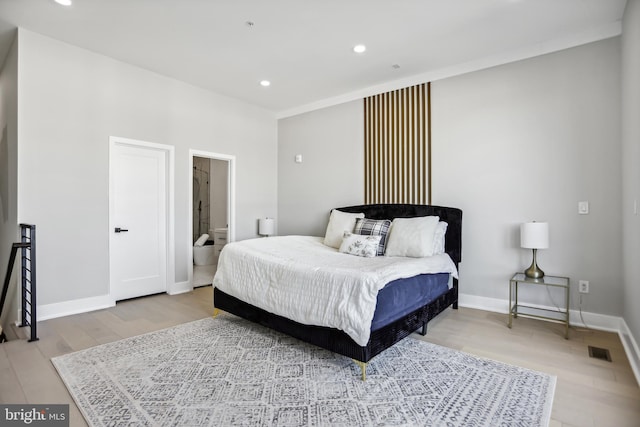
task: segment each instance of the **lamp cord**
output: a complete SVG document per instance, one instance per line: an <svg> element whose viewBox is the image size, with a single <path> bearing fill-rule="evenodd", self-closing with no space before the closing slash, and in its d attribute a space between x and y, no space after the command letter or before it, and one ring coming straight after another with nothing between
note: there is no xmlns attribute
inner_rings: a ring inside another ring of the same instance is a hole
<svg viewBox="0 0 640 427"><path fill-rule="evenodd" d="M584 320L583 316L582 307L582 294L580 294L579 297L579 310L580 318L583 324L584 328L589 329L590 329L589 327Z"/></svg>
<svg viewBox="0 0 640 427"><path fill-rule="evenodd" d="M584 328L581 329L577 327L573 326L575 330L587 330L591 329L586 323L584 320L583 316L582 307L582 294L579 294L579 312L580 318ZM550 290L548 286L546 286L547 293L550 300L557 310L558 312L562 311L559 306L554 300L550 292Z"/></svg>

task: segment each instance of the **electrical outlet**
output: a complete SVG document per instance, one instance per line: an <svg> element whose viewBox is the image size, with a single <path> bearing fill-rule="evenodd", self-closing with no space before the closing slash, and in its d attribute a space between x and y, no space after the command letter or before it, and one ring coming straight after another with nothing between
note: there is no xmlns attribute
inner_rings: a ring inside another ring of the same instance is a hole
<svg viewBox="0 0 640 427"><path fill-rule="evenodd" d="M589 292L589 281L585 280L579 280L579 292L584 294L588 294Z"/></svg>

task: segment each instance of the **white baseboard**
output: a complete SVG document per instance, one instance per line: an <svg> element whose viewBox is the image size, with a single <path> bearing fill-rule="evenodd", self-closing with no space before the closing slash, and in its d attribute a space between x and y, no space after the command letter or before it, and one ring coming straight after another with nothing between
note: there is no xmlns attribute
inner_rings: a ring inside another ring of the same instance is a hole
<svg viewBox="0 0 640 427"><path fill-rule="evenodd" d="M569 310L570 325L574 326L610 332L618 333L621 340L637 381L640 385L640 349L636 341L623 318L615 316L605 315L583 311L581 314L579 310ZM484 297L460 293L458 305L462 307L477 309L504 314L508 314L509 301L495 298ZM552 307L531 304L533 306L546 309L556 309Z"/></svg>
<svg viewBox="0 0 640 427"><path fill-rule="evenodd" d="M38 305L37 310L37 320L42 321L54 318L87 312L111 307L115 306L115 300L109 295L105 295L101 296L85 298L57 303L42 305Z"/></svg>
<svg viewBox="0 0 640 427"><path fill-rule="evenodd" d="M107 308L115 306L115 300L109 295L85 298L58 303L38 305L37 314L38 321L42 321L54 318L93 311ZM191 291L193 288L188 281L173 284L168 286L167 294L174 295Z"/></svg>
<svg viewBox="0 0 640 427"><path fill-rule="evenodd" d="M167 293L170 295L175 295L192 291L193 290L193 286L191 282L190 281L186 281L184 282L178 282L168 287Z"/></svg>
<svg viewBox="0 0 640 427"><path fill-rule="evenodd" d="M578 310L570 310L570 324L576 326L611 332L620 332L622 319L621 317L605 315L583 311L582 316ZM466 294L459 294L459 305L463 307L477 309L499 313L508 314L508 310L509 304L508 300L478 296ZM556 310L555 307L533 304L529 304L533 307L550 310Z"/></svg>
<svg viewBox="0 0 640 427"><path fill-rule="evenodd" d="M605 315L583 311L581 315L579 310L570 310L570 324L574 326L610 332L620 333L621 329L621 323L625 321L621 317Z"/></svg>
<svg viewBox="0 0 640 427"><path fill-rule="evenodd" d="M637 342L633 336L624 319L621 319L621 327L619 333L620 338L623 344L624 348L637 381L640 385L640 349Z"/></svg>
<svg viewBox="0 0 640 427"><path fill-rule="evenodd" d="M504 314L508 314L508 310L509 304L507 300L472 295L459 293L458 300L459 305L463 307L476 309Z"/></svg>

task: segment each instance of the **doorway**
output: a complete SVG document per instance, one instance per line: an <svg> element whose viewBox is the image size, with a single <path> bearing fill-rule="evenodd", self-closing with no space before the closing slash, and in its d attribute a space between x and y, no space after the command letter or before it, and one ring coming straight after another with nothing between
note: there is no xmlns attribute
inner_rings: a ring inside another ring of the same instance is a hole
<svg viewBox="0 0 640 427"><path fill-rule="evenodd" d="M226 243L233 241L234 231L234 173L235 157L222 154L190 150L190 169L192 173L190 181L190 212L191 234L189 244L191 257L189 282L194 287L211 285L215 274L220 253Z"/></svg>
<svg viewBox="0 0 640 427"><path fill-rule="evenodd" d="M173 282L174 273L173 236L173 160L174 148L170 146L110 136L109 246L110 280L110 294L115 301L137 297L166 291Z"/></svg>

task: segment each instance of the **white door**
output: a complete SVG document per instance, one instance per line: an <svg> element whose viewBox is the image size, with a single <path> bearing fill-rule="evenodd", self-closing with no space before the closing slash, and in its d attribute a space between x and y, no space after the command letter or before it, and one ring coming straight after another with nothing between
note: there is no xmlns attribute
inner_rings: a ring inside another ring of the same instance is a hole
<svg viewBox="0 0 640 427"><path fill-rule="evenodd" d="M110 256L111 294L115 301L167 291L167 151L150 147L123 144L116 141L111 147L111 157Z"/></svg>

